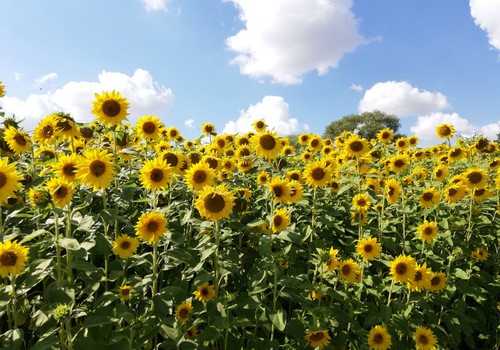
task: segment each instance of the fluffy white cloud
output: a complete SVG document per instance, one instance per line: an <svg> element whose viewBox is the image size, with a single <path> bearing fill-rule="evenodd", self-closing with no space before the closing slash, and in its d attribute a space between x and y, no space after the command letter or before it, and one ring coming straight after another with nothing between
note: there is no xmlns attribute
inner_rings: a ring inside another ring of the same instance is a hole
<svg viewBox="0 0 500 350"><path fill-rule="evenodd" d="M51 73L50 73L35 79L35 81L34 81L36 86L42 85L46 82L50 80L56 79L58 76L58 74L53 72Z"/></svg>
<svg viewBox="0 0 500 350"><path fill-rule="evenodd" d="M3 110L8 114L14 114L19 118L24 118L23 127L27 130L32 130L41 118L53 112L62 111L71 114L78 122L88 122L94 119L91 113L92 103L95 99L94 94L114 90L120 92L130 103L128 120L132 123L136 122L138 117L148 114L153 114L162 118L173 101L174 95L170 89L156 83L148 71L141 69L137 69L132 76L117 72L103 72L99 74L97 82L88 82L84 81L67 83L62 88L43 94L33 94L24 100L14 97L5 96L2 100Z"/></svg>
<svg viewBox="0 0 500 350"><path fill-rule="evenodd" d="M232 2L236 5L240 12L239 18L246 26L236 34L226 39L226 46L238 55L230 62L239 65L241 73L258 79L271 76L273 82L285 84L296 84L302 81L303 75L313 70L317 70L320 75L326 74L331 67L335 68L344 55L367 41L358 33L357 20L351 10L353 0L224 0Z"/></svg>
<svg viewBox="0 0 500 350"><path fill-rule="evenodd" d="M496 0L470 0L471 15L474 19L476 25L477 25L483 30L487 32L489 43L498 50L500 50L500 1Z"/></svg>
<svg viewBox="0 0 500 350"><path fill-rule="evenodd" d="M166 11L169 0L142 0L142 1L145 5L145 7L148 12L157 11Z"/></svg>
<svg viewBox="0 0 500 350"><path fill-rule="evenodd" d="M184 125L188 127L188 128L192 128L194 127L194 123L195 123L194 119L189 119L184 121Z"/></svg>
<svg viewBox="0 0 500 350"><path fill-rule="evenodd" d="M404 81L398 82L394 81L383 82L377 83L366 91L358 106L360 112L379 110L383 112L396 115L400 117L423 115L443 110L449 107L446 96L438 92L431 92L424 90L420 90Z"/></svg>
<svg viewBox="0 0 500 350"><path fill-rule="evenodd" d="M301 125L297 119L291 116L288 103L284 101L283 97L279 96L265 96L261 101L256 104L252 105L245 111L240 111L240 117L235 121L231 121L226 124L223 133L230 133L234 134L238 133L242 134L253 130L252 124L255 120L264 119L270 130L276 131L279 135L283 136L292 134L296 134L308 129L308 125Z"/></svg>
<svg viewBox="0 0 500 350"><path fill-rule="evenodd" d="M435 131L438 125L444 123L450 124L454 126L456 136L464 137L476 135L480 134L492 140L496 140L496 136L500 131L500 122L490 124L481 126L472 124L466 119L460 116L456 113L447 114L445 113L439 112L417 117L417 123L410 128L411 132L417 136L422 140L427 141L425 144L434 144L440 141L439 140L435 133Z"/></svg>

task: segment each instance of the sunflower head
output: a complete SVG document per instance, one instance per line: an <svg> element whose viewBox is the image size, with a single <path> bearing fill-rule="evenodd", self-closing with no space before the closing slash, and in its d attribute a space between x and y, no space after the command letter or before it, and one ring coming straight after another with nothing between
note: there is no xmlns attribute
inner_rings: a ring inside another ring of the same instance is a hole
<svg viewBox="0 0 500 350"><path fill-rule="evenodd" d="M394 136L394 132L391 129L385 128L386 129L382 129L377 133L377 137L378 141L384 144L390 144Z"/></svg>
<svg viewBox="0 0 500 350"><path fill-rule="evenodd" d="M80 158L77 164L76 177L78 179L84 184L91 187L95 190L109 187L115 173L113 166L112 156L106 150L94 149L89 149L84 152L83 157Z"/></svg>
<svg viewBox="0 0 500 350"><path fill-rule="evenodd" d="M368 344L370 349L379 350L386 350L390 348L392 344L392 338L388 330L386 325L382 324L373 327L370 331L368 335Z"/></svg>
<svg viewBox="0 0 500 350"><path fill-rule="evenodd" d="M261 157L268 159L273 159L281 152L282 144L274 132L266 131L253 136L251 140L252 146L256 154Z"/></svg>
<svg viewBox="0 0 500 350"><path fill-rule="evenodd" d="M420 196L419 200L420 202L420 206L424 208L428 208L433 206L440 202L440 194L439 192L436 188L432 187L430 188L424 189Z"/></svg>
<svg viewBox="0 0 500 350"><path fill-rule="evenodd" d="M371 201L367 194L358 194L353 197L352 203L355 210L358 211L368 210L371 204Z"/></svg>
<svg viewBox="0 0 500 350"><path fill-rule="evenodd" d="M278 233L286 229L286 228L290 222L290 217L286 209L276 209L274 215L272 219L271 228L274 233Z"/></svg>
<svg viewBox="0 0 500 350"><path fill-rule="evenodd" d="M104 91L100 94L95 93L95 99L92 103L93 105L92 112L99 122L105 126L111 126L122 123L127 117L128 113L129 103L120 93L113 90L110 92Z"/></svg>
<svg viewBox="0 0 500 350"><path fill-rule="evenodd" d="M0 158L0 203L6 203L8 197L13 197L16 195L13 193L21 188L21 184L20 182L22 178L15 168L15 165L12 163L9 164L7 158Z"/></svg>
<svg viewBox="0 0 500 350"><path fill-rule="evenodd" d="M133 292L133 287L129 285L124 285L119 287L119 294L120 299L125 300L129 300L131 299L133 295L132 290Z"/></svg>
<svg viewBox="0 0 500 350"><path fill-rule="evenodd" d="M323 349L330 344L331 337L330 336L328 332L328 330L306 330L305 339L307 343L307 345L313 348L318 348L322 350Z"/></svg>
<svg viewBox="0 0 500 350"><path fill-rule="evenodd" d="M8 240L4 242L0 242L0 275L5 278L11 274L14 276L21 274L25 264L28 259L29 249L20 244L15 241L13 242Z"/></svg>
<svg viewBox="0 0 500 350"><path fill-rule="evenodd" d="M488 175L486 171L484 169L476 167L474 167L464 172L463 177L465 180L465 184L471 189L480 188L484 187L487 183Z"/></svg>
<svg viewBox="0 0 500 350"><path fill-rule="evenodd" d="M193 292L194 295L196 299L203 302L207 302L213 300L215 297L215 289L213 285L211 285L207 282L206 282L201 285L197 287L197 290Z"/></svg>
<svg viewBox="0 0 500 350"><path fill-rule="evenodd" d="M255 131L258 133L265 131L267 129L267 125L264 119L258 119L253 122L252 125Z"/></svg>
<svg viewBox="0 0 500 350"><path fill-rule="evenodd" d="M167 229L167 221L163 213L155 211L145 212L141 214L135 228L136 230L136 235L142 240L151 243L157 243L161 237L166 233Z"/></svg>
<svg viewBox="0 0 500 350"><path fill-rule="evenodd" d="M178 321L183 324L187 322L188 321L190 316L193 309L192 305L190 301L184 301L177 307L175 311L175 315Z"/></svg>
<svg viewBox="0 0 500 350"><path fill-rule="evenodd" d="M395 258L391 263L390 267L390 271L392 278L394 282L403 282L405 283L409 281L414 278L416 267L416 263L413 257L402 254Z"/></svg>
<svg viewBox="0 0 500 350"><path fill-rule="evenodd" d="M45 185L52 197L53 202L56 207L64 208L71 200L75 191L70 182L64 178L58 177L54 177L49 180Z"/></svg>
<svg viewBox="0 0 500 350"><path fill-rule="evenodd" d="M356 134L352 134L352 136L345 140L344 146L344 150L347 155L349 156L356 157L360 157L367 153L370 149L370 145L368 141L365 139L360 137Z"/></svg>
<svg viewBox="0 0 500 350"><path fill-rule="evenodd" d="M414 339L416 346L417 350L430 350L435 349L436 343L437 345L437 340L435 336L432 331L428 328L420 326L421 327L417 327L416 331L414 333Z"/></svg>
<svg viewBox="0 0 500 350"><path fill-rule="evenodd" d="M437 222L433 221L430 222L426 220L424 220L424 222L417 227L417 233L419 234L419 238L423 241L428 242L430 243L434 241L438 234L438 231Z"/></svg>
<svg viewBox="0 0 500 350"><path fill-rule="evenodd" d="M201 128L201 131L203 135L208 136L215 134L216 128L215 130L215 125L211 123L204 123Z"/></svg>
<svg viewBox="0 0 500 350"><path fill-rule="evenodd" d="M471 255L474 260L482 262L483 261L487 260L487 259L489 256L489 254L484 248L480 247L476 249Z"/></svg>
<svg viewBox="0 0 500 350"><path fill-rule="evenodd" d="M166 188L171 179L172 169L170 165L161 157L157 157L153 159L146 161L143 166L141 170L140 176L140 180L143 187L152 190L161 190Z"/></svg>
<svg viewBox="0 0 500 350"><path fill-rule="evenodd" d="M31 142L29 136L23 131L17 129L13 127L7 127L4 131L4 140L8 145L11 150L16 154L21 154L30 151L31 147Z"/></svg>
<svg viewBox="0 0 500 350"><path fill-rule="evenodd" d="M355 283L359 283L361 280L361 271L357 263L352 259L348 259L340 263L340 264L338 268L339 274L340 279L349 282Z"/></svg>
<svg viewBox="0 0 500 350"><path fill-rule="evenodd" d="M139 118L136 127L136 131L139 136L144 139L151 140L158 138L161 130L164 126L162 122L161 122L159 118L153 115L147 115Z"/></svg>
<svg viewBox="0 0 500 350"><path fill-rule="evenodd" d="M381 253L381 244L377 242L377 239L373 237L367 238L361 238L358 242L356 246L356 251L363 259L368 260L372 260L379 257Z"/></svg>
<svg viewBox="0 0 500 350"><path fill-rule="evenodd" d="M324 161L320 160L315 160L307 164L304 170L304 174L303 174L306 184L312 187L323 187L327 185L331 180L332 175L331 172L331 168L325 165Z"/></svg>
<svg viewBox="0 0 500 350"><path fill-rule="evenodd" d="M455 130L453 126L450 124L443 123L443 124L438 125L436 129L436 134L439 138L448 139L452 138L454 135Z"/></svg>
<svg viewBox="0 0 500 350"><path fill-rule="evenodd" d="M127 235L122 235L117 237L113 243L113 252L117 255L122 259L126 259L132 256L136 251L139 245L139 241L134 237L130 237Z"/></svg>
<svg viewBox="0 0 500 350"><path fill-rule="evenodd" d="M231 217L230 216L234 205L235 198L231 191L229 191L225 185L222 185L213 187L211 186L206 186L199 194L195 204L196 207L202 216L209 220L215 221Z"/></svg>

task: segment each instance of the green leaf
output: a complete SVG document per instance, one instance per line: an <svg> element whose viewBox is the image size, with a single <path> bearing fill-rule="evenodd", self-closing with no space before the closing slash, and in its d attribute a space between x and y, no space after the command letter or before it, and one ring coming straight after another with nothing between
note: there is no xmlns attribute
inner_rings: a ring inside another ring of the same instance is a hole
<svg viewBox="0 0 500 350"><path fill-rule="evenodd" d="M197 339L199 342L214 341L220 338L222 334L221 331L212 326L209 326L203 330L198 336Z"/></svg>
<svg viewBox="0 0 500 350"><path fill-rule="evenodd" d="M106 316L88 316L85 320L83 324L84 327L87 328L98 327L103 325L117 323L118 319L112 317Z"/></svg>
<svg viewBox="0 0 500 350"><path fill-rule="evenodd" d="M281 309L275 312L271 312L269 316L271 321L275 326L278 330L282 331L284 330L286 326L286 322L287 314L285 310Z"/></svg>
<svg viewBox="0 0 500 350"><path fill-rule="evenodd" d="M25 244L35 238L44 234L51 234L50 232L44 229L40 229L35 231L30 234L26 235L20 242L20 244Z"/></svg>
<svg viewBox="0 0 500 350"><path fill-rule="evenodd" d="M39 340L35 345L31 347L31 350L39 350L54 349L58 349L59 347L59 340L57 336L55 335L49 335L49 336Z"/></svg>
<svg viewBox="0 0 500 350"><path fill-rule="evenodd" d="M470 278L470 275L466 273L466 272L459 268L456 268L455 271L455 276L462 279L467 280Z"/></svg>
<svg viewBox="0 0 500 350"><path fill-rule="evenodd" d="M76 251L80 249L80 245L78 241L76 239L70 238L62 238L58 240L58 244L63 248L67 250Z"/></svg>

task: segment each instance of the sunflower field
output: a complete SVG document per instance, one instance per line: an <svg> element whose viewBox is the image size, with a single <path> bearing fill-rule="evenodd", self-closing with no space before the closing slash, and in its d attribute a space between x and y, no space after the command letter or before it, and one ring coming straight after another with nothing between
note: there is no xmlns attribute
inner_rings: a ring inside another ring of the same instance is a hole
<svg viewBox="0 0 500 350"><path fill-rule="evenodd" d="M300 134L295 143L269 129L264 120L254 121L254 131L240 135L219 134L212 123L203 124L198 139L185 140L176 127L164 125L155 115L140 116L134 126L127 122L129 103L118 91L103 91L88 103L95 122L80 123L60 111L44 117L32 132L24 131L14 117L1 113L0 142L0 342L2 349L316 349L495 349L500 347L499 243L500 231L500 145L481 137L454 140L454 125L440 124L436 131L443 143L421 149L415 136L396 138L390 129L380 130L376 139L367 140L346 131L333 141L313 134ZM0 98L6 92L0 83Z"/></svg>

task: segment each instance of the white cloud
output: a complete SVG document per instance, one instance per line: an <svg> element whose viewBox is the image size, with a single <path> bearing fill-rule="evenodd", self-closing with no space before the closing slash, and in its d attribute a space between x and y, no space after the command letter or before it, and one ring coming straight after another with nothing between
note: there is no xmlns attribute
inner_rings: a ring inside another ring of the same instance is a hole
<svg viewBox="0 0 500 350"><path fill-rule="evenodd" d="M184 125L188 127L188 128L192 128L194 127L194 123L195 123L194 119L187 119L189 120L185 120Z"/></svg>
<svg viewBox="0 0 500 350"><path fill-rule="evenodd" d="M471 15L474 19L475 24L483 30L487 32L489 43L498 50L500 50L500 2L497 0L470 0Z"/></svg>
<svg viewBox="0 0 500 350"><path fill-rule="evenodd" d="M46 82L50 80L56 79L58 76L58 74L53 72L48 74L47 74L35 79L34 82L36 86L38 86L42 85Z"/></svg>
<svg viewBox="0 0 500 350"><path fill-rule="evenodd" d="M241 73L259 79L266 77L271 77L273 82L284 84L299 84L306 73L315 70L321 75L327 74L329 69L337 67L343 56L360 45L368 41L358 33L358 22L351 10L352 0L224 0L234 3L240 11L239 18L246 26L236 34L226 39L226 45L230 50L235 51L238 55L230 62L239 65Z"/></svg>
<svg viewBox="0 0 500 350"><path fill-rule="evenodd" d="M431 142L429 144L434 144L438 143L440 139L436 136L435 131L438 125L444 123L450 124L454 126L456 136L463 137L471 136L480 134L492 140L496 140L497 133L500 133L500 122L490 124L481 126L472 124L466 119L455 113L450 114L438 112L418 117L416 124L410 128L411 132L417 136L422 140Z"/></svg>
<svg viewBox="0 0 500 350"><path fill-rule="evenodd" d="M168 9L167 5L170 0L142 0L142 1L145 5L145 7L148 12L161 11L165 11Z"/></svg>
<svg viewBox="0 0 500 350"><path fill-rule="evenodd" d="M230 133L234 134L238 133L242 134L247 132L253 130L252 124L255 120L264 119L268 127L268 129L276 131L281 136L300 133L301 131L309 129L307 125L301 125L297 118L292 117L290 113L289 106L281 96L265 96L258 104L250 105L246 111L240 111L240 117L235 121L231 121L226 124L223 133Z"/></svg>
<svg viewBox="0 0 500 350"><path fill-rule="evenodd" d="M24 118L23 127L27 130L32 130L43 117L53 112L62 111L71 114L78 122L91 122L95 117L91 114L92 103L95 99L94 94L114 90L120 92L130 103L128 121L134 124L139 116L152 114L162 118L173 101L174 96L171 90L155 82L148 71L141 69L137 69L132 76L117 72L103 72L99 74L97 83L84 81L67 83L62 88L43 94L33 94L24 100L14 97L6 97L2 99L3 110L8 114L14 114L19 118Z"/></svg>
<svg viewBox="0 0 500 350"><path fill-rule="evenodd" d="M363 91L363 87L362 86L358 84L352 83L349 87L349 89L359 92Z"/></svg>
<svg viewBox="0 0 500 350"><path fill-rule="evenodd" d="M396 115L400 117L423 115L443 110L449 107L446 96L438 92L431 92L424 90L420 90L404 81L396 82L397 81L378 82L366 91L358 106L360 112L379 110L383 112Z"/></svg>

